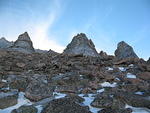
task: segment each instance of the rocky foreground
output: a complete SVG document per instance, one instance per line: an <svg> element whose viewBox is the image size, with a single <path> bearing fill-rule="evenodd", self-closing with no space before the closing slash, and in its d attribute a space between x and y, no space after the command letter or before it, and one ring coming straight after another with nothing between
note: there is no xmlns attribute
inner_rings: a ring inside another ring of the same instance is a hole
<svg viewBox="0 0 150 113"><path fill-rule="evenodd" d="M3 38L0 39L0 113L150 113L150 58L147 62L137 56L132 47L123 41L118 44L115 52L115 56L109 55L102 51L99 53L96 51L95 46L92 41L87 38L85 34L81 33L74 37L72 41L66 48L63 53L60 54L50 50L49 51L37 50L33 48L32 42L27 32L21 34L15 42L10 42Z"/></svg>

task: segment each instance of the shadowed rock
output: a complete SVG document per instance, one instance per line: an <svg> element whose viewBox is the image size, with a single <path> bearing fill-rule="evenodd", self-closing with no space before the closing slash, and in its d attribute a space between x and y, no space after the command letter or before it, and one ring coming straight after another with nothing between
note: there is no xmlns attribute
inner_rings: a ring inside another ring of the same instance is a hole
<svg viewBox="0 0 150 113"><path fill-rule="evenodd" d="M36 107L32 106L26 106L24 105L18 108L13 110L11 113L37 113L38 111Z"/></svg>
<svg viewBox="0 0 150 113"><path fill-rule="evenodd" d="M138 58L138 57L135 53L132 47L125 42L124 41L120 41L122 42L119 42L117 46L117 50L115 51L115 55L118 59L131 58Z"/></svg>
<svg viewBox="0 0 150 113"><path fill-rule="evenodd" d="M32 77L34 78L31 78L31 81L26 89L25 94L25 96L29 99L33 101L39 101L45 98L51 97L52 95L53 89L50 87L48 85L47 79L45 75L40 75L36 74Z"/></svg>
<svg viewBox="0 0 150 113"><path fill-rule="evenodd" d="M38 53L44 54L48 52L49 51L45 50L35 49L35 52Z"/></svg>
<svg viewBox="0 0 150 113"><path fill-rule="evenodd" d="M50 102L42 112L43 113L91 113L88 109L88 107L79 105L78 103L73 101L69 98L63 98L59 99L56 99Z"/></svg>
<svg viewBox="0 0 150 113"><path fill-rule="evenodd" d="M34 50L32 42L27 32L24 33L20 35L19 35L18 39L14 42L14 44L11 48L18 51L23 52L30 52L28 53L36 51Z"/></svg>
<svg viewBox="0 0 150 113"><path fill-rule="evenodd" d="M15 89L14 91L6 92L7 93L3 92L0 92L0 109L3 109L14 105L17 104L18 93Z"/></svg>
<svg viewBox="0 0 150 113"><path fill-rule="evenodd" d="M47 53L52 56L53 56L60 54L50 49Z"/></svg>
<svg viewBox="0 0 150 113"><path fill-rule="evenodd" d="M0 48L8 48L13 45L13 42L11 42L7 41L3 36L0 40Z"/></svg>
<svg viewBox="0 0 150 113"><path fill-rule="evenodd" d="M149 65L150 63L150 57L147 62Z"/></svg>
<svg viewBox="0 0 150 113"><path fill-rule="evenodd" d="M92 41L92 40L87 38L85 34L81 33L76 36L74 36L71 42L64 51L64 54L71 54L76 55L83 54L84 56L88 56L99 57L99 55L96 50L95 47L95 46Z"/></svg>

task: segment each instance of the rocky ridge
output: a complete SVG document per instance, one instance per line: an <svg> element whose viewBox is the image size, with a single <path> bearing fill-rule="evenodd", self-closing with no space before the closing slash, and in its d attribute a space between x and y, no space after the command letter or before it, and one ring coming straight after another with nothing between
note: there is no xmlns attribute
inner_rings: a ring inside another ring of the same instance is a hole
<svg viewBox="0 0 150 113"><path fill-rule="evenodd" d="M11 42L7 41L3 36L0 40L0 48L8 48L12 46L13 44L13 42Z"/></svg>
<svg viewBox="0 0 150 113"><path fill-rule="evenodd" d="M73 39L71 46L67 47L64 53L57 53L51 50L47 52L30 52L30 54L16 50L10 49L0 49L0 100L5 100L0 102L0 113L26 113L30 112L37 113L79 113L84 112L91 113L130 113L138 111L142 113L150 113L150 102L149 98L150 94L150 67L149 63L139 58L133 53L132 49L128 49L132 51L123 51L115 56L109 55L101 50L97 58L97 52L95 52L95 48L94 44L87 39L84 34L80 34L75 37L78 39ZM28 51L33 50L31 46L27 46L27 49L20 45L16 47L22 48ZM126 43L119 51L126 49ZM76 52L76 48L80 48L81 47L81 51ZM120 59L117 55L124 56ZM86 52L82 50L85 46ZM90 51L92 55L87 54L87 50L90 54ZM24 36L23 34L23 38L18 40L24 40ZM28 37L26 41L31 41ZM83 40L87 40L84 44ZM26 32L25 36L27 36Z"/></svg>
<svg viewBox="0 0 150 113"><path fill-rule="evenodd" d="M36 51L34 50L32 42L27 32L24 33L20 35L19 36L18 38L10 48L21 52L28 52L26 53L30 52L28 53L32 52Z"/></svg>

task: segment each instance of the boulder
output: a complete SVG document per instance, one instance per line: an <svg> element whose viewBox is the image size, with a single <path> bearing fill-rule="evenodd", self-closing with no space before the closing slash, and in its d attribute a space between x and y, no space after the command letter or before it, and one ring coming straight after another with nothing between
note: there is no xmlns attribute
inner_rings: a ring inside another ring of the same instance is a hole
<svg viewBox="0 0 150 113"><path fill-rule="evenodd" d="M100 51L99 55L103 58L104 58L104 59L108 57L107 53L103 51Z"/></svg>
<svg viewBox="0 0 150 113"><path fill-rule="evenodd" d="M83 54L85 56L99 57L99 54L97 52L95 48L95 46L92 41L92 40L87 38L87 36L83 33L81 33L76 36L74 36L71 42L64 51L63 53L66 54L71 54L76 55Z"/></svg>
<svg viewBox="0 0 150 113"><path fill-rule="evenodd" d="M125 109L116 109L106 108L108 109L103 109L98 112L99 113L132 113L132 109L129 108Z"/></svg>
<svg viewBox="0 0 150 113"><path fill-rule="evenodd" d="M88 107L82 106L68 98L59 98L61 99L56 99L52 101L43 109L42 113L91 113L88 109Z"/></svg>
<svg viewBox="0 0 150 113"><path fill-rule="evenodd" d="M14 50L15 50L26 53L31 53L35 51L33 47L32 41L31 40L27 32L24 33L20 35L19 35L18 39L14 42L13 46L10 47Z"/></svg>
<svg viewBox="0 0 150 113"><path fill-rule="evenodd" d="M44 54L48 52L49 51L45 50L35 49L36 54L37 53L41 53Z"/></svg>
<svg viewBox="0 0 150 113"><path fill-rule="evenodd" d="M24 105L18 108L19 109L15 109L10 113L37 113L38 111L36 107L35 109L35 107L31 105L32 106L26 106Z"/></svg>
<svg viewBox="0 0 150 113"><path fill-rule="evenodd" d="M124 92L118 92L114 95L119 98L123 101L129 105L133 106L134 107L145 107L149 109L150 109L150 101L149 97L146 97L136 94Z"/></svg>
<svg viewBox="0 0 150 113"><path fill-rule="evenodd" d="M124 103L117 98L113 97L115 96L110 93L109 93L103 92L105 93L98 94L91 104L93 107L104 108L120 109L126 108L125 107L125 103Z"/></svg>
<svg viewBox="0 0 150 113"><path fill-rule="evenodd" d="M138 58L138 57L135 53L132 47L125 42L124 41L120 41L122 42L119 42L117 46L117 50L115 51L115 55L118 59L131 58Z"/></svg>
<svg viewBox="0 0 150 113"><path fill-rule="evenodd" d="M146 80L150 80L150 72L142 72L138 74L138 77L141 79Z"/></svg>
<svg viewBox="0 0 150 113"><path fill-rule="evenodd" d="M55 76L51 78L51 83L53 86L57 86L57 88L55 90L58 92L64 92L73 93L77 92L76 93L80 91L78 90L86 86L87 84L88 86L88 79L83 75L79 75L75 73L72 72L68 73L70 72L62 74L55 75Z"/></svg>
<svg viewBox="0 0 150 113"><path fill-rule="evenodd" d="M7 80L9 84L9 87L12 89L18 89L20 91L25 91L27 87L29 82L28 81L27 77L22 75L8 75Z"/></svg>
<svg viewBox="0 0 150 113"><path fill-rule="evenodd" d="M3 36L1 39L0 37L0 48L8 48L13 45L13 42L11 42L7 41Z"/></svg>
<svg viewBox="0 0 150 113"><path fill-rule="evenodd" d="M68 97L73 101L79 103L83 103L81 102L85 101L85 99L73 93L68 94L66 97Z"/></svg>
<svg viewBox="0 0 150 113"><path fill-rule="evenodd" d="M59 55L60 54L50 49L47 53L51 56Z"/></svg>
<svg viewBox="0 0 150 113"><path fill-rule="evenodd" d="M48 83L45 76L43 75L34 75L31 80L31 81L26 89L25 94L25 96L29 99L33 101L39 101L45 98L51 97L53 94L53 88L48 86Z"/></svg>
<svg viewBox="0 0 150 113"><path fill-rule="evenodd" d="M108 61L109 60L113 60L114 58L114 56L112 55L107 55L107 53L103 51L99 51L101 52L99 54L101 59L104 60Z"/></svg>
<svg viewBox="0 0 150 113"><path fill-rule="evenodd" d="M3 109L14 105L17 104L18 92L19 91L14 90L13 91L5 92L0 92L0 109Z"/></svg>

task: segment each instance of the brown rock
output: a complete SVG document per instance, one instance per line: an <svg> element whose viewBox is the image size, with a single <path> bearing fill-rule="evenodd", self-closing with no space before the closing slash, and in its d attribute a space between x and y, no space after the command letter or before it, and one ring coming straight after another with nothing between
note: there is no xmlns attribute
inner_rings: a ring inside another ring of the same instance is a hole
<svg viewBox="0 0 150 113"><path fill-rule="evenodd" d="M62 99L57 99L50 102L46 107L46 108L43 109L42 113L91 113L88 109L88 107L82 106L68 98L60 98Z"/></svg>
<svg viewBox="0 0 150 113"><path fill-rule="evenodd" d="M142 72L138 74L138 77L144 80L150 80L150 72Z"/></svg>
<svg viewBox="0 0 150 113"><path fill-rule="evenodd" d="M21 68L25 67L25 64L23 63L17 63L16 65Z"/></svg>
<svg viewBox="0 0 150 113"><path fill-rule="evenodd" d="M7 93L1 92L0 93L0 109L3 109L14 105L17 104L18 92L16 91L11 91L9 92L5 92Z"/></svg>

